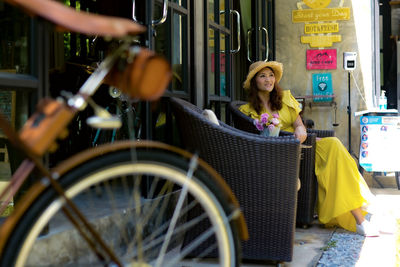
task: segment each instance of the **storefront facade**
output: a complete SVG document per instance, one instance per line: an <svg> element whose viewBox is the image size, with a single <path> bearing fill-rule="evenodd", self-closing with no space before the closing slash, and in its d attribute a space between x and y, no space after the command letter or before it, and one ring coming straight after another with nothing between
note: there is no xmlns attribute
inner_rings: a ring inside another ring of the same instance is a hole
<svg viewBox="0 0 400 267"><path fill-rule="evenodd" d="M359 124L353 112L376 106L381 84L379 29L379 3L375 1L327 0L318 1L262 0L253 1L243 0L152 0L144 1L70 0L63 3L80 10L130 18L148 27L149 31L138 38L138 43L162 54L171 62L173 77L165 96L176 96L187 100L202 108L212 108L220 120L231 123L227 103L237 99L245 100L242 84L250 64L258 60L276 60L284 63L284 74L281 84L284 89L290 89L293 95L304 101L304 117L313 120L317 129L334 129L337 135L347 147L349 143L348 105L351 107L351 148L356 152L359 145ZM108 46L98 38L71 33L54 33L48 24L40 20L30 18L15 8L0 1L1 24L2 32L1 37L0 78L1 108L5 110L13 125L18 129L33 110L38 98L45 96L55 96L62 90L76 91L86 76L84 69L103 59ZM134 108L141 111L136 133L140 139L159 139L173 144L172 124L167 105L164 100L153 103L142 103ZM67 147L76 142L87 148L93 145L97 132L83 125L84 118L71 128L70 143L62 144ZM356 68L351 72L343 68L343 52L356 52ZM326 94L331 94L333 98L315 99L318 79L324 80L329 89ZM319 50L331 59L327 64L317 65L309 56L317 54ZM73 154L73 149L64 148ZM61 159L55 156L55 161Z"/></svg>

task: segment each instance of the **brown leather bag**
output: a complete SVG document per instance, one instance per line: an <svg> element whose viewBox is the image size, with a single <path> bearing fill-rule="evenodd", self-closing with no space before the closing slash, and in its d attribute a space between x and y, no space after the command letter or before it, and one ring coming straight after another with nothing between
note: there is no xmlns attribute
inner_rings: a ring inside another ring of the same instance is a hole
<svg viewBox="0 0 400 267"><path fill-rule="evenodd" d="M130 57L129 55L125 58L121 58L122 62L117 62L105 79L104 83L111 85L119 89L126 94L135 99L148 100L155 100L162 96L170 81L172 76L172 73L170 65L166 60L166 59L150 50L145 48L139 48L139 50L133 57L132 62L128 62Z"/></svg>
<svg viewBox="0 0 400 267"><path fill-rule="evenodd" d="M67 133L66 127L73 118L77 111L59 101L53 99L45 98L40 101L38 105L37 110L28 120L24 125L19 134L20 138L31 151L37 156L43 156L45 152L54 149L56 144L55 142L57 138L65 138Z"/></svg>

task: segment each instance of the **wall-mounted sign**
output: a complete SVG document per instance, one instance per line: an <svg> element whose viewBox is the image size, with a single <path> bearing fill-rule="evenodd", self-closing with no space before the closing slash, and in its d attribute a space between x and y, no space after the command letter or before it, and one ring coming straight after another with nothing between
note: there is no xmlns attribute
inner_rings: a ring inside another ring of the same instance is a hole
<svg viewBox="0 0 400 267"><path fill-rule="evenodd" d="M311 23L313 24L306 23L304 28L305 34L317 34L328 33L339 32L339 24L337 23Z"/></svg>
<svg viewBox="0 0 400 267"><path fill-rule="evenodd" d="M307 68L308 70L317 69L336 69L337 67L337 50L335 49L325 49L321 50L307 50L307 54L306 58L307 64Z"/></svg>
<svg viewBox="0 0 400 267"><path fill-rule="evenodd" d="M400 117L396 116L362 116L360 119L361 141L360 145L359 164L367 171L385 171L400 171L400 167L398 158L398 154L400 149Z"/></svg>
<svg viewBox="0 0 400 267"><path fill-rule="evenodd" d="M319 73L317 74L312 74L313 94L313 98L314 102L328 102L332 101L333 90L332 85L332 78L331 73ZM320 97L317 96L322 96Z"/></svg>
<svg viewBox="0 0 400 267"><path fill-rule="evenodd" d="M306 44L313 48L320 48L331 47L334 42L341 42L341 35L328 35L330 34L339 32L339 24L335 21L342 20L349 20L351 15L350 11L350 7L343 7L344 1L342 0L339 2L338 7L332 8L327 8L330 4L332 0L302 0L301 2L297 2L297 10L292 10L292 23L305 23L304 28L304 33L310 35L301 36L301 43ZM303 9L304 5L308 6L310 8ZM319 22L317 23L310 23L312 22Z"/></svg>
<svg viewBox="0 0 400 267"><path fill-rule="evenodd" d="M322 47L330 47L332 46L334 42L341 42L341 35L323 35L321 36L301 36L301 43L307 44L311 45L309 46L315 48Z"/></svg>
<svg viewBox="0 0 400 267"><path fill-rule="evenodd" d="M315 8L324 8L328 6L330 4L331 0L303 0L304 3L311 8L317 9Z"/></svg>
<svg viewBox="0 0 400 267"><path fill-rule="evenodd" d="M340 7L338 8L334 8L314 9L310 9L292 10L292 23L309 22L327 21L346 20L350 19L350 7Z"/></svg>

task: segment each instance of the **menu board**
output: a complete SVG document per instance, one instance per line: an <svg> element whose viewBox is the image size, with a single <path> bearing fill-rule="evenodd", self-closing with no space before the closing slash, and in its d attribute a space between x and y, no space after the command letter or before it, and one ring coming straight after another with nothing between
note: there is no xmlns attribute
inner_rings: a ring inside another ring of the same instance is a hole
<svg viewBox="0 0 400 267"><path fill-rule="evenodd" d="M396 116L360 116L360 134L361 140L360 145L359 164L367 171L385 172L390 171L400 171L400 159L399 155L400 151L400 117Z"/></svg>

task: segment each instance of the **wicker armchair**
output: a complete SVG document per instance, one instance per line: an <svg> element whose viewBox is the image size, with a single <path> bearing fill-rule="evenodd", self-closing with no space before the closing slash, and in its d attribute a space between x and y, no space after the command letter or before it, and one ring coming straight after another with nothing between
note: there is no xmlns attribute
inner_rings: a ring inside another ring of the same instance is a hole
<svg viewBox="0 0 400 267"><path fill-rule="evenodd" d="M317 182L314 171L315 165L315 149L316 137L323 137L334 136L334 131L328 130L321 130L307 129L308 136L306 140L303 144L310 147L302 149L302 159L300 165L300 175L301 187L298 193L297 214L296 221L298 225L307 228L314 220L317 189ZM252 133L259 134L258 130L255 127L251 118L242 113L239 109L239 107L247 102L241 101L232 101L229 106L231 112L233 123L235 128ZM281 131L281 135L292 135L292 133Z"/></svg>
<svg viewBox="0 0 400 267"><path fill-rule="evenodd" d="M221 122L217 125L207 120L202 114L202 110L188 102L177 98L171 98L171 107L177 123L181 139L186 149L197 151L200 157L207 162L221 174L230 186L238 199L245 216L249 231L250 239L242 243L243 258L254 260L270 260L279 262L292 260L294 239L297 196L297 180L299 169L300 145L298 141L291 136L279 137L263 137L241 131Z"/></svg>

